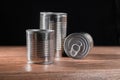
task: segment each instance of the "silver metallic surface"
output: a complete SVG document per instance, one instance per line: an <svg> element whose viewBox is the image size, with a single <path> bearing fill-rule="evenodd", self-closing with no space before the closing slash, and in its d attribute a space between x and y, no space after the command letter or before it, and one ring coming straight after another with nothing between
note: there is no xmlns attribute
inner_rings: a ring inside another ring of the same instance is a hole
<svg viewBox="0 0 120 80"><path fill-rule="evenodd" d="M90 34L86 33L73 33L69 35L68 34L68 38L67 36L64 42L64 48L65 52L68 56L76 59L80 59L86 56L89 52L93 46L93 40Z"/></svg>
<svg viewBox="0 0 120 80"><path fill-rule="evenodd" d="M55 51L54 42L54 30L47 30L33 29L28 29L27 31L26 29L27 44L27 55L28 63L35 63L46 64L50 64L54 62L54 55Z"/></svg>
<svg viewBox="0 0 120 80"><path fill-rule="evenodd" d="M67 31L67 13L52 12L41 12L40 15L40 29L46 29L55 30L55 44L56 52L55 57L59 58L60 57L62 56L63 48L64 39L65 39Z"/></svg>

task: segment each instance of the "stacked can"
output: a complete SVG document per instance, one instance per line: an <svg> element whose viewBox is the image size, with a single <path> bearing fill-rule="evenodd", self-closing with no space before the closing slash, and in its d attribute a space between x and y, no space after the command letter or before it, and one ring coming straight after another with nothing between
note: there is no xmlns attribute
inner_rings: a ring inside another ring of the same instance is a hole
<svg viewBox="0 0 120 80"><path fill-rule="evenodd" d="M55 57L60 58L62 56L63 50L63 46L64 40L66 36L67 26L67 13L63 13L53 12L41 12L40 15L40 29L45 29L54 30L55 32L55 49L56 53L55 51Z"/></svg>
<svg viewBox="0 0 120 80"><path fill-rule="evenodd" d="M89 52L93 46L93 40L90 34L86 33L73 33L69 35L66 38L67 28L67 13L55 12L40 12L40 29L30 29L26 30L27 36L26 34L27 40L27 55L28 63L37 63L46 64L50 64L54 62L54 57L58 58L62 57L63 49L64 48L65 53L70 57L74 58L75 59L80 59L86 56Z"/></svg>

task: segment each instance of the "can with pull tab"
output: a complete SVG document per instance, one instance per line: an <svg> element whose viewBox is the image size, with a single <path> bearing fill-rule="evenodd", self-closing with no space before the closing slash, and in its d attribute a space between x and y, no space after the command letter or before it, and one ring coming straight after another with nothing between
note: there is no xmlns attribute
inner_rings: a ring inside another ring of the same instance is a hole
<svg viewBox="0 0 120 80"><path fill-rule="evenodd" d="M75 59L80 59L86 56L89 52L93 46L93 40L90 34L86 33L73 33L69 35L65 38L64 45L64 47L65 53L68 54L66 55Z"/></svg>

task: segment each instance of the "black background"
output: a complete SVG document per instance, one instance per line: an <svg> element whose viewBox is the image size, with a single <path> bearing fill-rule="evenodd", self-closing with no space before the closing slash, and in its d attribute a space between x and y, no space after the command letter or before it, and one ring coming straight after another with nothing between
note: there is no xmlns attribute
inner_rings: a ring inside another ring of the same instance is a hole
<svg viewBox="0 0 120 80"><path fill-rule="evenodd" d="M82 0L70 1L66 0L62 1L54 0L56 1L48 0L41 0L37 1L33 0L34 1L29 1L23 0L25 1L19 0L14 1L8 0L10 1L3 0L5 1L1 2L2 6L1 13L1 18L0 33L0 45L25 45L26 43L26 29L35 28L39 28L39 13L42 12L47 11L54 12L64 12L68 13L68 18L67 35L68 35L74 32L88 32L93 37L95 46L96 45L112 45L110 46L116 45L120 45L120 19L119 12L120 14L119 1L117 0Z"/></svg>

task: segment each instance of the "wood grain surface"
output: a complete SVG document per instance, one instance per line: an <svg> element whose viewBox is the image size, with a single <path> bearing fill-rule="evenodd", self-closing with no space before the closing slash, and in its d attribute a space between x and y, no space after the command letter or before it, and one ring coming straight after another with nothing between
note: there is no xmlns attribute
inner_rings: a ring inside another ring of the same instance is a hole
<svg viewBox="0 0 120 80"><path fill-rule="evenodd" d="M120 47L99 47L94 47L86 57L82 59L73 59L68 57L64 57L60 59L55 59L54 64L49 65L33 64L27 64L26 55L26 47L24 46L1 46L0 49L0 80L120 80Z"/></svg>

